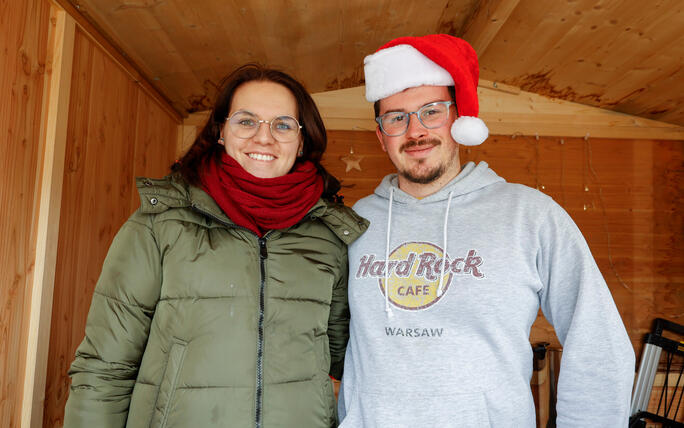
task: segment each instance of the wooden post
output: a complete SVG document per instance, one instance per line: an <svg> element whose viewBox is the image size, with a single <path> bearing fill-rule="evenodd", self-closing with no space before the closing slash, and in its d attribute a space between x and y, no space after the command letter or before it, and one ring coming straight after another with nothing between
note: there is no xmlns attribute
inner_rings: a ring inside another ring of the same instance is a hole
<svg viewBox="0 0 684 428"><path fill-rule="evenodd" d="M36 247L27 340L27 354L22 402L21 428L42 427L49 339L58 236L63 175L73 56L75 29L75 21L60 8L53 5L51 9L51 25L48 50L48 70L46 74L45 91L40 139L42 158L42 163L39 174L38 222L36 228Z"/></svg>

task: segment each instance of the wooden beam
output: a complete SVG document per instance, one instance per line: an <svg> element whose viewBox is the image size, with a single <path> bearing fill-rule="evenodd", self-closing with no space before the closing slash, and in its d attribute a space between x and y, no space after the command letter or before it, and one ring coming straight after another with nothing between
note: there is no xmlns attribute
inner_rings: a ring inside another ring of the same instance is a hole
<svg viewBox="0 0 684 428"><path fill-rule="evenodd" d="M210 113L209 109L204 111L201 111L189 114L183 121L183 125L195 126L200 128L204 126L208 119Z"/></svg>
<svg viewBox="0 0 684 428"><path fill-rule="evenodd" d="M48 49L48 64L45 80L45 94L41 116L44 120L40 136L42 160L39 182L38 220L36 228L36 245L33 280L31 290L26 361L22 404L21 427L42 427L42 419L45 395L46 376L57 249L64 163L75 32L75 22L67 13L56 6L51 7L51 24Z"/></svg>
<svg viewBox="0 0 684 428"><path fill-rule="evenodd" d="M480 79L478 90L480 108L480 116L486 123L491 135L513 135L571 137L584 137L634 139L639 138L674 140L684 140L684 127L662 122L650 120L604 109L547 97L523 91L508 85L503 85ZM363 86L334 91L312 94L327 127L331 130L375 130L372 104L366 101L364 97L365 90Z"/></svg>
<svg viewBox="0 0 684 428"><path fill-rule="evenodd" d="M193 144L196 137L207 122L210 112L209 110L205 111L202 111L189 114L183 121L183 122L179 127L179 134L177 147L176 149L177 157L181 157L190 147Z"/></svg>
<svg viewBox="0 0 684 428"><path fill-rule="evenodd" d="M667 123L651 120L586 105L552 98L520 90L519 88L481 79L478 88L480 115L487 125L491 135L511 135L569 137L583 137L633 139L638 138L673 140L684 140L684 127ZM362 86L312 94L328 130L374 131L376 127L372 103L366 102L364 95L366 89ZM205 124L209 111L192 113L182 124L194 127L198 130ZM187 128L184 133L190 132Z"/></svg>
<svg viewBox="0 0 684 428"><path fill-rule="evenodd" d="M197 135L201 129L202 125L189 125L183 124L179 125L178 138L178 143L176 151L177 158L180 158L190 147L194 142Z"/></svg>
<svg viewBox="0 0 684 428"><path fill-rule="evenodd" d="M481 80L478 89L480 108L480 117L485 121L492 135L516 135L566 137L585 137L631 139L639 138L673 140L684 140L684 127L672 124L656 121L586 105L548 97L524 91L516 94L492 88L490 83Z"/></svg>
<svg viewBox="0 0 684 428"><path fill-rule="evenodd" d="M506 22L515 8L516 8L520 0L485 0L480 2L477 10L466 25L462 38L469 42L480 57L482 56L493 39Z"/></svg>

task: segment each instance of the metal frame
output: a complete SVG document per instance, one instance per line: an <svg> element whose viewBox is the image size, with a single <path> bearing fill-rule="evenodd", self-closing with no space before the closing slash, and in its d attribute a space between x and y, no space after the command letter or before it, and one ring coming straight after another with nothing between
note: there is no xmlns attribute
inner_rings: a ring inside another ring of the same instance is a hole
<svg viewBox="0 0 684 428"><path fill-rule="evenodd" d="M659 318L654 321L653 333L646 335L645 343L634 388L630 412L630 428L645 427L645 420L661 423L664 428L684 428L684 424L676 421L684 393L684 385L681 381L684 364L680 367L673 395L668 398L667 390L671 387L668 383L673 356L684 356L684 342L678 342L662 336L663 331L667 330L684 336L684 326ZM665 382L659 398L656 413L648 412L648 405L658 367L663 351L666 355L666 365Z"/></svg>

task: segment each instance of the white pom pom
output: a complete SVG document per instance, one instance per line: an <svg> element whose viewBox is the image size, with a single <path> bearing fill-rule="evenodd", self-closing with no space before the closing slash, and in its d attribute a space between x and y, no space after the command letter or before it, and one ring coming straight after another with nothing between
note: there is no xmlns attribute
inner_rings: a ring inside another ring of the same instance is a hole
<svg viewBox="0 0 684 428"><path fill-rule="evenodd" d="M472 146L478 145L484 142L488 136L488 128L482 120L476 117L468 116L461 116L452 124L451 131L451 135L456 142L463 145Z"/></svg>

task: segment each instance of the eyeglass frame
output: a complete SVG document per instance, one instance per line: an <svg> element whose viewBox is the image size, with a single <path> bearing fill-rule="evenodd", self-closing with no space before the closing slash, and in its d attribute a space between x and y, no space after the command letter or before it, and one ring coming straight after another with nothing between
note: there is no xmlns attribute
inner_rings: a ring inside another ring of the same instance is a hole
<svg viewBox="0 0 684 428"><path fill-rule="evenodd" d="M419 108L418 110L409 112L393 111L385 113L376 117L375 119L382 133L387 136L396 137L404 135L408 130L410 125L411 115L415 114L420 124L427 129L434 129L438 128L448 121L450 114L450 106L452 105L456 106L455 102L453 100L449 101L438 101L426 104ZM436 104L445 105L447 108L447 115L445 121L439 125L435 126L427 126L420 117L419 112L428 107L436 105ZM407 119L405 128L403 132L395 135L391 135L385 131L381 121L383 117L390 114L397 114L399 113L403 114Z"/></svg>
<svg viewBox="0 0 684 428"><path fill-rule="evenodd" d="M226 121L231 134L237 138L244 139L248 139L254 137L259 131L263 123L267 123L269 126L269 131L273 139L281 143L287 144L293 142L297 140L297 136L299 136L303 127L295 117L288 115L281 115L271 119L272 120L267 120L261 119L255 114L246 110L238 110L226 118ZM230 120L238 113L248 113L256 118L257 127L256 125L254 134L248 137L241 137L235 134L232 129ZM282 118L289 118L295 121L297 125L297 133L295 137L291 140L285 141L281 141L277 138L273 132L272 125L273 121Z"/></svg>

